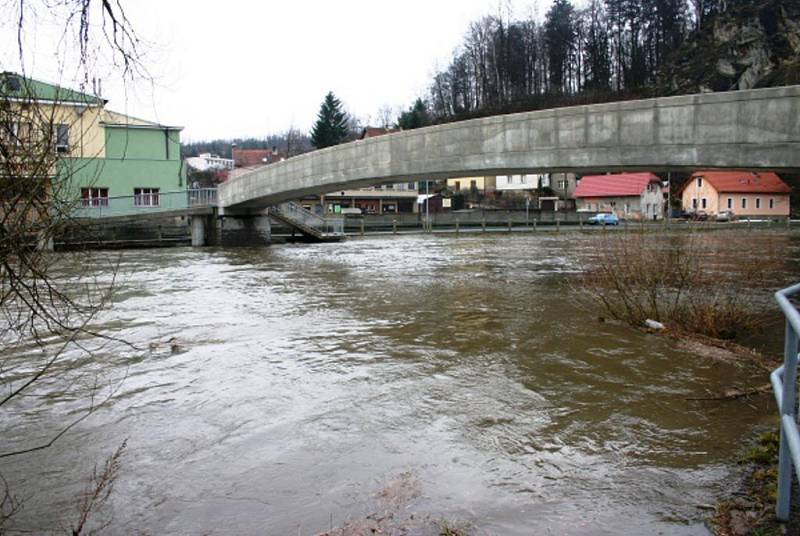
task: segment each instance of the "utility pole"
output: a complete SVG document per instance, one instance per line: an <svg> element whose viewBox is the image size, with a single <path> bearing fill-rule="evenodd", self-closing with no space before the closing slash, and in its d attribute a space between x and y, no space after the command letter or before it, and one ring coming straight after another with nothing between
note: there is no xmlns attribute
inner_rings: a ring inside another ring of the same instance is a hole
<svg viewBox="0 0 800 536"><path fill-rule="evenodd" d="M668 171L668 176L667 185L668 195L667 202L668 200L667 207L667 213L666 218L668 222L671 218L671 172Z"/></svg>
<svg viewBox="0 0 800 536"><path fill-rule="evenodd" d="M430 226L430 204L429 185L429 181L430 180L426 179L426 200L425 204L426 216L426 226L429 232L431 231Z"/></svg>

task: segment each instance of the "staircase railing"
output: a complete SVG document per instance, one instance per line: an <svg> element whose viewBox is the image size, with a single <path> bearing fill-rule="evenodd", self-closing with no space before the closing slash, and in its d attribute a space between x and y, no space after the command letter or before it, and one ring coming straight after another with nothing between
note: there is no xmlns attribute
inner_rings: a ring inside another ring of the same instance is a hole
<svg viewBox="0 0 800 536"><path fill-rule="evenodd" d="M798 348L800 337L800 313L790 301L790 297L800 293L800 283L777 292L776 299L786 318L786 329L783 365L772 372L770 377L779 411L781 424L781 433L779 457L778 492L776 508L776 517L782 521L788 521L790 514L792 478L792 468L800 480L800 431L798 431L796 394L797 390Z"/></svg>
<svg viewBox="0 0 800 536"><path fill-rule="evenodd" d="M314 235L319 237L344 235L344 218L326 218L318 215L304 208L296 202L290 201L271 208L270 211L274 214L281 216L302 230L304 229Z"/></svg>

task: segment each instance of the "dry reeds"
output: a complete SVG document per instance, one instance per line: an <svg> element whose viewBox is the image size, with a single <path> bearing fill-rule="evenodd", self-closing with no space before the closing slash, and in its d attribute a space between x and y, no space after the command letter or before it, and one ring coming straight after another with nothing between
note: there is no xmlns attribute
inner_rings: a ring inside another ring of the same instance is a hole
<svg viewBox="0 0 800 536"><path fill-rule="evenodd" d="M586 259L580 291L593 302L601 304L611 317L641 327L648 318L663 323L672 329L722 339L731 339L756 329L764 317L758 303L767 286L773 260L769 255L744 257L732 243L697 232L674 234L641 231L610 233L602 238L600 246Z"/></svg>

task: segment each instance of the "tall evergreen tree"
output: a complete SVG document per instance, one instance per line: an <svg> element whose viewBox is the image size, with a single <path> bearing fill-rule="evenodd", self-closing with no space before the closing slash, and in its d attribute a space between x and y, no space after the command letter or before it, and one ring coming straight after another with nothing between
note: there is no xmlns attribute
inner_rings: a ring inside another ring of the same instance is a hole
<svg viewBox="0 0 800 536"><path fill-rule="evenodd" d="M314 147L318 149L336 145L343 142L346 138L348 133L348 121L347 114L343 111L341 102L336 98L331 91L325 97L318 114L318 118L311 132L311 142Z"/></svg>
<svg viewBox="0 0 800 536"><path fill-rule="evenodd" d="M555 92L568 92L570 87L576 36L575 31L575 10L569 0L555 0L547 14L544 25L545 29L545 37L548 51L550 82L550 91Z"/></svg>
<svg viewBox="0 0 800 536"><path fill-rule="evenodd" d="M429 120L427 108L423 100L418 98L413 106L401 113L398 119L398 126L404 130L408 130L423 127L429 124Z"/></svg>

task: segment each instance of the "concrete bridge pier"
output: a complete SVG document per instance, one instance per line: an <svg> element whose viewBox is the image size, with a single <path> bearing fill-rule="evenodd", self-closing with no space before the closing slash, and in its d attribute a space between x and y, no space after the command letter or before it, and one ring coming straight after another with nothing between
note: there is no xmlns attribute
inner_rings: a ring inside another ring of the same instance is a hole
<svg viewBox="0 0 800 536"><path fill-rule="evenodd" d="M191 247L201 247L207 245L206 236L207 216L191 216Z"/></svg>
<svg viewBox="0 0 800 536"><path fill-rule="evenodd" d="M214 232L213 244L228 247L251 246L263 246L271 244L271 225L269 217L265 211L252 213L221 211L216 221L216 228Z"/></svg>

